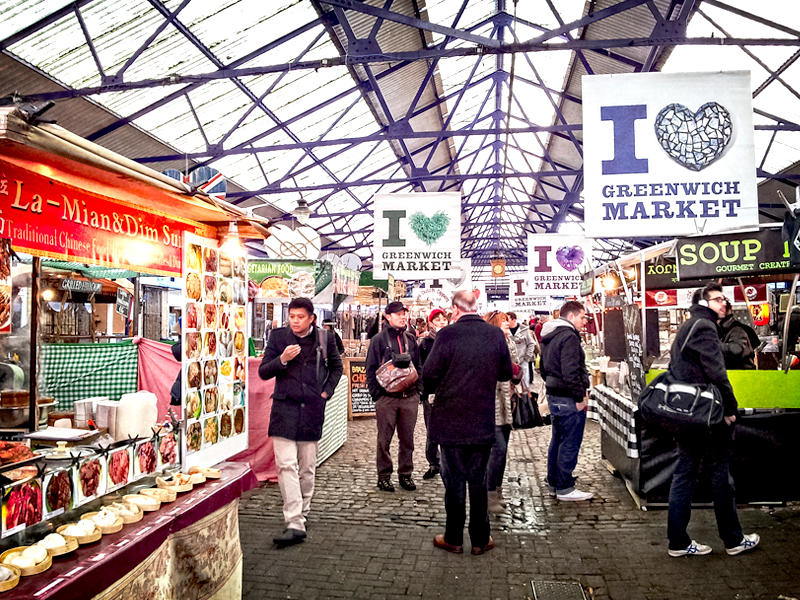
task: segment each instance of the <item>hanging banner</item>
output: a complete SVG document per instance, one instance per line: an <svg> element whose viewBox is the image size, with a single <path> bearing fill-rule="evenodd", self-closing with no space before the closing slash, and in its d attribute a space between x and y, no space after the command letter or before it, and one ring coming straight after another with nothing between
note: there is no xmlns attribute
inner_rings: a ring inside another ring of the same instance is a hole
<svg viewBox="0 0 800 600"><path fill-rule="evenodd" d="M529 234L528 239L528 257L529 279L528 296L579 296L583 272L589 268L591 256L591 243L585 237L555 234Z"/></svg>
<svg viewBox="0 0 800 600"><path fill-rule="evenodd" d="M758 225L758 203L755 175L752 94L749 71L709 73L645 73L583 76L584 228L588 237L628 237L685 235Z"/></svg>
<svg viewBox="0 0 800 600"><path fill-rule="evenodd" d="M376 279L385 279L390 272L398 279L417 280L461 277L461 193L411 193L407 194L376 194L373 199L374 216L375 220L373 244L373 274Z"/></svg>
<svg viewBox="0 0 800 600"><path fill-rule="evenodd" d="M710 236L676 239L678 279L682 280L706 278L733 277L756 274L790 272L792 270L787 243L782 240L780 228L771 228L749 233L732 233L721 236Z"/></svg>
<svg viewBox="0 0 800 600"><path fill-rule="evenodd" d="M95 194L28 171L0 160L0 236L9 237L15 250L49 258L134 270L138 272L181 277L181 243L183 231L213 238L216 234L215 228Z"/></svg>

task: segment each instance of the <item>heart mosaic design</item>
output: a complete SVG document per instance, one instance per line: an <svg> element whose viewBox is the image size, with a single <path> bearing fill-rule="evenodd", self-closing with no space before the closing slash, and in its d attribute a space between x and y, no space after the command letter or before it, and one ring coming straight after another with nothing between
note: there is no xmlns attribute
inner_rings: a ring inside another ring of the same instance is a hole
<svg viewBox="0 0 800 600"><path fill-rule="evenodd" d="M656 137L660 145L669 156L684 167L697 172L713 163L721 156L732 137L733 124L728 110L716 102L709 102L704 104L694 113L684 106L676 103L667 105L657 115L654 126Z"/></svg>
<svg viewBox="0 0 800 600"><path fill-rule="evenodd" d="M421 212L417 211L410 216L409 221L410 227L420 240L430 246L445 234L450 221L449 216L442 211L438 211L430 218L426 216Z"/></svg>

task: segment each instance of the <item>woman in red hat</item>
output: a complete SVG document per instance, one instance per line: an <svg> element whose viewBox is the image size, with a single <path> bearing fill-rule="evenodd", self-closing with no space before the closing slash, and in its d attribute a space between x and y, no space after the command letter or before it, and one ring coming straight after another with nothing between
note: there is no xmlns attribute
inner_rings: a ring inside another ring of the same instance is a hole
<svg viewBox="0 0 800 600"><path fill-rule="evenodd" d="M433 347L438 331L449 324L447 315L442 309L436 308L430 312L427 322L427 330L419 337L420 353L420 361L423 366ZM424 480L433 479L440 471L438 445L431 442L429 434L426 441L426 448L425 455L430 466L423 476ZM426 430L429 422L433 398L423 392L421 399Z"/></svg>

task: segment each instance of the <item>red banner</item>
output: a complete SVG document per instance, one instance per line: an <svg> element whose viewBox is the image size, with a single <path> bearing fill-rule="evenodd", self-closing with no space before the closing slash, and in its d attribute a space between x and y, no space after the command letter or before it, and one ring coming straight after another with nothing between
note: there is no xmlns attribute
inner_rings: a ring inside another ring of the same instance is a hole
<svg viewBox="0 0 800 600"><path fill-rule="evenodd" d="M744 290L747 295L747 299L752 303L767 303L767 284L744 284ZM734 302L739 303L745 302L744 294L742 292L742 288L737 285L734 289Z"/></svg>
<svg viewBox="0 0 800 600"><path fill-rule="evenodd" d="M11 237L13 249L39 256L125 269L165 276L182 276L181 259L183 231L206 237L214 237L213 229L203 224L178 217L173 217L159 211L145 210L140 206L98 195L20 168L0 160L0 237Z"/></svg>
<svg viewBox="0 0 800 600"><path fill-rule="evenodd" d="M676 290L662 290L654 291L646 290L646 307L651 308L660 308L677 307L678 303Z"/></svg>

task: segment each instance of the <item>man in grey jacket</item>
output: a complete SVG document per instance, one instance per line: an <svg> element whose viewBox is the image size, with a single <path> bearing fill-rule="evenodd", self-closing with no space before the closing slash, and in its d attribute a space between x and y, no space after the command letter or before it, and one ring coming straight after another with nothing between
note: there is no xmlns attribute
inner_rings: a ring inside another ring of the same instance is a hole
<svg viewBox="0 0 800 600"><path fill-rule="evenodd" d="M530 375L530 364L534 359L539 350L538 345L528 325L524 322L518 322L516 314L511 311L506 313L509 319L510 331L516 346L518 360L522 370L522 382L523 390L528 392L531 380Z"/></svg>

